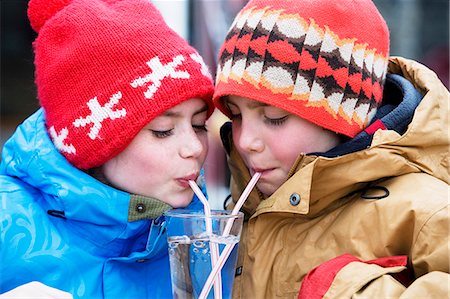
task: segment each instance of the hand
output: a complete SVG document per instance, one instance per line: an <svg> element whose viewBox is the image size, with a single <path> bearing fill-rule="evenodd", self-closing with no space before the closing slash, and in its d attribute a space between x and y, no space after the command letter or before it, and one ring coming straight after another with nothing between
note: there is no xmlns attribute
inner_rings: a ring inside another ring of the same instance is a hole
<svg viewBox="0 0 450 299"><path fill-rule="evenodd" d="M73 299L73 296L69 293L47 286L37 281L35 281L19 286L7 292L0 295L0 299Z"/></svg>

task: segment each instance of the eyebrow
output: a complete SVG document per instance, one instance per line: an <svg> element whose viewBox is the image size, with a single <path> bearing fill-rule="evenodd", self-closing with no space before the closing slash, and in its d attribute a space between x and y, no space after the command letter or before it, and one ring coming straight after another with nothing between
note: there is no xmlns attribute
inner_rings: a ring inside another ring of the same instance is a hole
<svg viewBox="0 0 450 299"><path fill-rule="evenodd" d="M178 117L182 114L178 112L168 111L167 111L163 113L162 116L173 117ZM205 105L201 108L195 112L194 113L193 115L197 115L205 112L208 111L208 106L205 102Z"/></svg>

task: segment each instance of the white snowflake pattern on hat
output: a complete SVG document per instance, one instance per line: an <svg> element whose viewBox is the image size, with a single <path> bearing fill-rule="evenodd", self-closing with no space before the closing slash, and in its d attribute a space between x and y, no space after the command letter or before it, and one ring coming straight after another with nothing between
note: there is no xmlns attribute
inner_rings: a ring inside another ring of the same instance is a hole
<svg viewBox="0 0 450 299"><path fill-rule="evenodd" d="M201 66L201 73L206 77L212 80L212 77L208 67L203 60L199 53L194 53L190 55L191 59L196 62Z"/></svg>
<svg viewBox="0 0 450 299"><path fill-rule="evenodd" d="M161 83L164 78L189 79L190 77L189 73L186 71L175 70L179 66L180 66L185 59L183 55L179 55L174 57L172 61L164 65L160 61L159 57L155 57L146 63L152 71L143 77L139 77L134 80L130 83L133 88L141 87L150 82L153 82L148 87L144 94L147 99L151 99L161 85Z"/></svg>
<svg viewBox="0 0 450 299"><path fill-rule="evenodd" d="M97 138L99 132L102 127L102 122L107 119L115 120L114 119L123 117L126 115L126 111L124 108L119 110L112 110L112 106L113 107L118 104L119 100L122 98L122 94L120 91L110 96L110 101L103 106L100 105L96 97L95 97L88 101L87 105L91 111L91 114L85 117L81 117L75 120L72 124L76 127L84 127L88 124L92 123L93 125L90 129L88 136L93 140Z"/></svg>
<svg viewBox="0 0 450 299"><path fill-rule="evenodd" d="M76 151L75 147L71 144L65 144L64 141L67 137L69 132L67 128L62 128L58 135L53 125L49 130L49 133L54 144L57 149L61 152L65 152L70 154L74 154L77 152Z"/></svg>

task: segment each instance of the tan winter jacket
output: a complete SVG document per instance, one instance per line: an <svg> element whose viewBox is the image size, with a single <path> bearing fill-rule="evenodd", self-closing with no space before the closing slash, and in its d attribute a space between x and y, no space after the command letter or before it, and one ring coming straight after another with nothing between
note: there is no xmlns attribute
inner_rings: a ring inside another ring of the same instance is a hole
<svg viewBox="0 0 450 299"><path fill-rule="evenodd" d="M291 171L291 177L269 198L263 199L255 188L242 210L249 216L241 240L238 267L233 293L233 298L296 298L307 273L321 265L312 276L312 286L323 291L315 297L334 298L449 298L450 277L449 272L449 182L449 114L450 94L433 72L422 65L402 58L391 58L389 67L390 73L400 74L414 84L424 97L417 108L412 121L403 136L391 130L377 130L369 148L335 158L300 156ZM232 146L228 163L232 173L231 191L234 201L239 197L250 178L248 171ZM407 265L393 263L382 266L364 261L404 255ZM408 269L411 275L409 283L403 284L390 275ZM359 260L341 264L339 257L346 254Z"/></svg>

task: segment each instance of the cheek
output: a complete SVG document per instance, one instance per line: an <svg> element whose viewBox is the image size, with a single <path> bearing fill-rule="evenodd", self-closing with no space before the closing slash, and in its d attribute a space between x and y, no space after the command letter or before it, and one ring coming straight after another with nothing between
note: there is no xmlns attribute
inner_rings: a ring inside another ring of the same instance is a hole
<svg viewBox="0 0 450 299"><path fill-rule="evenodd" d="M234 145L239 152L242 152L242 150L240 146L240 142L239 141L241 137L241 132L242 134L241 128L233 123L232 130L232 140Z"/></svg>
<svg viewBox="0 0 450 299"><path fill-rule="evenodd" d="M294 118L288 126L279 132L278 136L279 140L283 140L283 144L285 148L287 155L295 156L295 160L300 153L309 153L313 152L322 151L324 147L323 143L326 135L326 131L324 131L321 127L299 118Z"/></svg>
<svg viewBox="0 0 450 299"><path fill-rule="evenodd" d="M302 145L299 141L299 139L291 135L293 134L288 134L280 132L279 134L276 134L270 138L270 149L273 156L282 163L282 164L286 169L290 169L300 153L302 153Z"/></svg>
<svg viewBox="0 0 450 299"><path fill-rule="evenodd" d="M203 162L205 162L207 155L209 151L209 138L207 134L206 136L202 137L200 137L200 141L203 147L202 161L201 161L203 165Z"/></svg>
<svg viewBox="0 0 450 299"><path fill-rule="evenodd" d="M201 157L201 160L199 161L202 166L203 164L203 162L204 164L208 155L209 149L209 144L207 140L205 144L204 142L203 149L203 153Z"/></svg>
<svg viewBox="0 0 450 299"><path fill-rule="evenodd" d="M139 167L139 165L143 166L149 164L156 163L160 162L167 151L162 151L160 147L156 147L151 143L140 143L130 147L125 150L122 154L120 159L124 165L130 165L128 166L134 165L134 167Z"/></svg>
<svg viewBox="0 0 450 299"><path fill-rule="evenodd" d="M142 146L142 144L135 143L129 145L127 148L105 164L103 167L105 175L111 182L122 185L122 182L114 182L118 180L126 182L131 181L142 173L155 168L163 164L167 160L161 156L166 153L163 151L154 149L148 146Z"/></svg>

